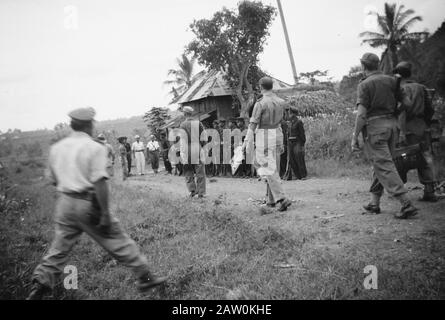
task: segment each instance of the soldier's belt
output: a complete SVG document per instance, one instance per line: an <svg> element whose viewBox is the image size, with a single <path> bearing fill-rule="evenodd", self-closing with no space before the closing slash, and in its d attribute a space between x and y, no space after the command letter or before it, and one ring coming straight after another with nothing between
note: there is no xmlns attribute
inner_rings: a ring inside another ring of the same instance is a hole
<svg viewBox="0 0 445 320"><path fill-rule="evenodd" d="M72 192L74 193L67 192L63 192L63 194L69 197L76 199L84 200L89 201L93 201L95 194L93 191L87 191L78 193Z"/></svg>
<svg viewBox="0 0 445 320"><path fill-rule="evenodd" d="M384 114L386 115L373 116L366 119L369 123L369 121L373 121L379 119L395 119L394 115L392 114Z"/></svg>

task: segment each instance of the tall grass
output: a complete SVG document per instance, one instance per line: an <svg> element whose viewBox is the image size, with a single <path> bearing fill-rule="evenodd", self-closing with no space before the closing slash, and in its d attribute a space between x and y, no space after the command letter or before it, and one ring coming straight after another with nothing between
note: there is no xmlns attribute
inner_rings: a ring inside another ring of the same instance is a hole
<svg viewBox="0 0 445 320"><path fill-rule="evenodd" d="M71 255L69 264L77 267L79 272L79 291L64 291L59 284L52 298L59 299L276 299L438 298L443 296L443 290L436 286L440 278L440 274L430 272L427 265L423 271L417 270L422 259L436 259L443 251L435 249L418 251L418 257L395 255L389 251L382 252L374 249L368 242L350 244L340 251L319 244L331 236L334 229L327 229L329 225L318 223L310 224L296 234L277 228L259 227L241 218L243 212L233 213L226 205L209 202L197 202L173 197L141 187L130 187L126 184L113 183L111 188L112 210L119 218L125 230L141 247L155 272L170 277L165 289L156 290L144 296L137 293L130 271L114 262L100 247L87 237L82 238ZM54 190L37 179L28 179L34 183L21 186L14 196L18 199L29 199L26 206L17 211L2 212L0 256L0 299L21 299L26 296L32 271L48 247L53 235L51 218L55 199ZM363 267L375 261L381 261L380 267L382 290L372 292L363 289ZM345 228L333 232L348 232Z"/></svg>

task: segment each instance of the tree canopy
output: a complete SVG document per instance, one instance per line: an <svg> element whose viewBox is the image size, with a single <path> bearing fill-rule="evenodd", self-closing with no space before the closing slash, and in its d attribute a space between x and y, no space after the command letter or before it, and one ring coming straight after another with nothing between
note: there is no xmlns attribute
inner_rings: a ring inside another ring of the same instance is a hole
<svg viewBox="0 0 445 320"><path fill-rule="evenodd" d="M236 97L239 101L241 106L241 117L247 117L249 104L254 98L254 89L259 76L255 73L259 54L263 52L265 43L269 34L269 28L276 14L276 8L257 1L243 1L238 4L237 10L232 10L225 8L215 13L211 19L195 20L190 26L191 31L195 34L195 39L188 45L187 50L195 55L198 59L199 63L212 70L223 70L230 85L234 89Z"/></svg>
<svg viewBox="0 0 445 320"><path fill-rule="evenodd" d="M195 57L189 58L184 53L181 57L176 60L177 64L177 69L170 69L168 72L168 76L170 79L165 81L164 84L173 86L170 93L175 99L192 86L195 81L202 75L202 72L198 73L195 72L196 59Z"/></svg>
<svg viewBox="0 0 445 320"><path fill-rule="evenodd" d="M387 73L392 71L392 70L398 62L398 57L397 52L401 45L411 41L418 41L424 39L428 36L428 32L410 32L410 30L416 22L422 21L422 17L418 16L415 16L415 11L411 9L405 9L404 5L391 4L385 3L384 10L384 14L380 14L377 12L372 12L370 13L376 17L379 32L367 31L360 33L360 37L364 37L363 43L369 44L370 46L375 48L380 47L385 47L385 52L382 60L385 64L384 69Z"/></svg>

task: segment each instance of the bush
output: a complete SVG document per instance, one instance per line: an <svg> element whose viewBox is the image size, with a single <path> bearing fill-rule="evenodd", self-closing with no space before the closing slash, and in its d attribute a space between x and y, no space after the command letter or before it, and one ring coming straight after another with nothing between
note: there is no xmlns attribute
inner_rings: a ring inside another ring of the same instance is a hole
<svg viewBox="0 0 445 320"><path fill-rule="evenodd" d="M349 110L344 111L346 112L329 115L324 115L314 118L308 118L304 119L307 138L307 145L306 150L308 159L331 159L338 160L349 159L351 155L350 143L354 125L354 114Z"/></svg>

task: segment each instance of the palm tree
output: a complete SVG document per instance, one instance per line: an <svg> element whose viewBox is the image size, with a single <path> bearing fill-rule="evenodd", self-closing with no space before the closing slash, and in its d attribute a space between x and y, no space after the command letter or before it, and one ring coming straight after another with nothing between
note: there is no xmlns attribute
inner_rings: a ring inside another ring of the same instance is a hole
<svg viewBox="0 0 445 320"><path fill-rule="evenodd" d="M192 57L190 60L185 54L181 54L183 55L177 59L177 63L178 69L169 69L168 76L173 78L164 82L165 85L172 85L172 89L169 93L175 98L179 96L192 86L197 79L202 75L202 72L195 74L195 68L196 58Z"/></svg>
<svg viewBox="0 0 445 320"><path fill-rule="evenodd" d="M409 32L409 29L417 22L422 21L422 17L418 16L412 16L415 14L415 10L409 9L405 10L404 5L397 6L396 4L391 4L385 3L385 11L384 15L374 12L370 13L376 16L378 25L380 32L372 32L368 31L360 33L360 37L367 37L363 41L363 43L368 43L372 48L385 47L385 51L383 55L382 62L385 66L385 70L392 70L395 65L397 65L398 61L397 51L401 45L411 41L419 41L424 39L428 36L428 32Z"/></svg>

